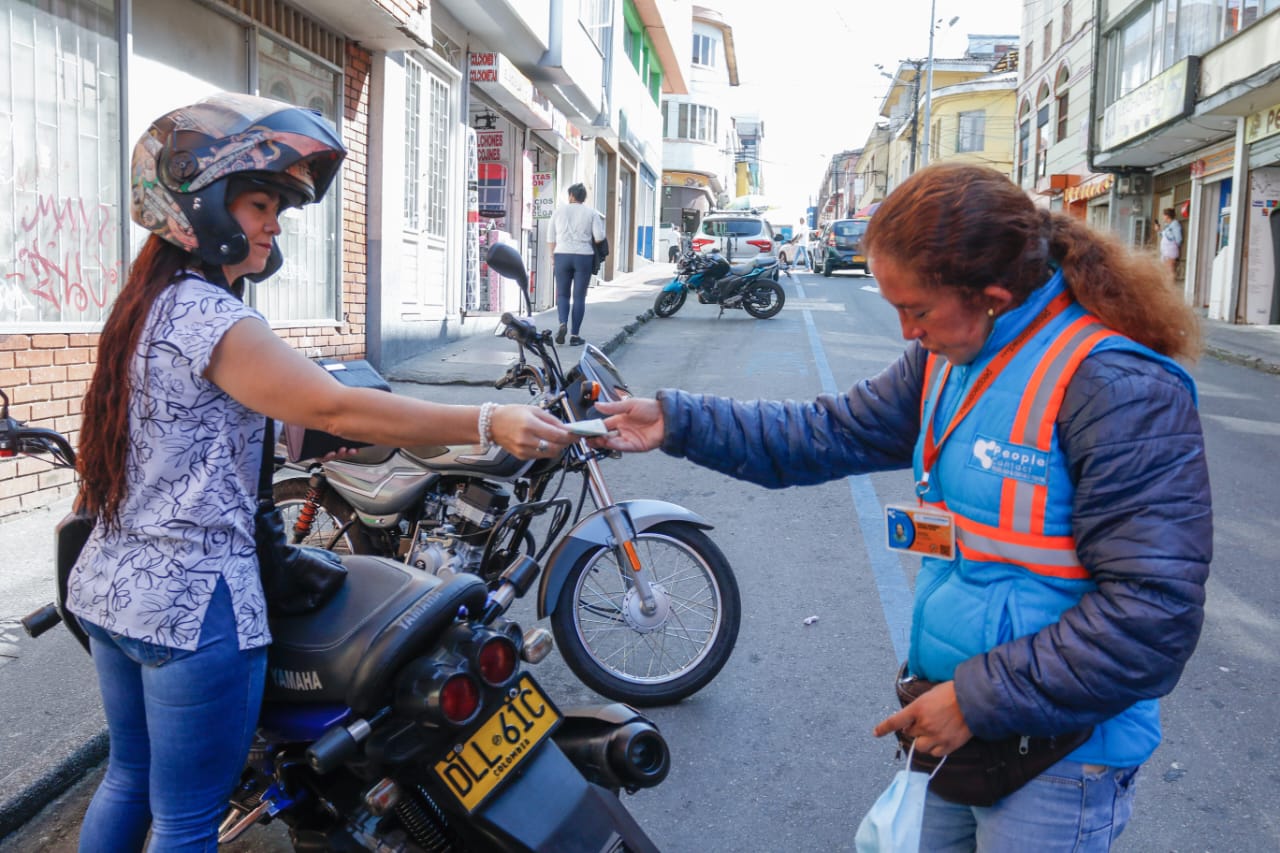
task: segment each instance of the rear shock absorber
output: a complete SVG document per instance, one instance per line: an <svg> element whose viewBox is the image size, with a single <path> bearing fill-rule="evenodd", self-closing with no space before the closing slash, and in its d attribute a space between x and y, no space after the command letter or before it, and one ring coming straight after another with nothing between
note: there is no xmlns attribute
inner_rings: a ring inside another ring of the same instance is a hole
<svg viewBox="0 0 1280 853"><path fill-rule="evenodd" d="M299 544L305 541L311 533L312 526L317 515L325 483L321 475L313 474L310 478L306 495L293 528L294 538L294 544Z"/></svg>

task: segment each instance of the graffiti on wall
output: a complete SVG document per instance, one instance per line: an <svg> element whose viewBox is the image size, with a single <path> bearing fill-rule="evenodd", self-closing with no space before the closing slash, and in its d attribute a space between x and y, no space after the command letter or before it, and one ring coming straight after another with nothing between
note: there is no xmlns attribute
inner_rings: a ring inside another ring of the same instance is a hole
<svg viewBox="0 0 1280 853"><path fill-rule="evenodd" d="M42 194L18 212L13 240L13 253L5 279L5 292L0 301L0 321L51 319L66 321L97 321L104 308L118 290L125 263L120 259L118 216L115 206L79 197Z"/></svg>

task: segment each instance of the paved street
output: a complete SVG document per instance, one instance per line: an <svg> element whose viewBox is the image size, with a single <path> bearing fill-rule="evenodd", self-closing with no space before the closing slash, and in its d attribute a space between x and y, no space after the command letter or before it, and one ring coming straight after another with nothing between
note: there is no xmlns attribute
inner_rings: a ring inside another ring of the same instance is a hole
<svg viewBox="0 0 1280 853"><path fill-rule="evenodd" d="M748 486L658 453L605 463L605 473L616 496L672 499L708 517L717 526L711 533L739 574L745 616L737 649L717 681L681 705L652 713L672 745L674 766L667 783L625 801L665 852L850 850L857 821L897 769L893 744L870 737L871 726L893 708L890 678L907 615L894 608L882 545L868 529L862 500L890 502L909 496L909 482L900 472L775 492ZM1272 581L1270 543L1280 540L1280 481L1265 472L1280 453L1280 377L1251 367L1243 354L1232 361L1209 357L1196 368L1215 498L1216 554L1204 635L1182 682L1164 705L1165 741L1141 774L1135 817L1116 850L1148 853L1280 850L1280 822L1273 808L1280 752L1269 693L1256 687L1280 678L1280 591ZM901 350L896 321L868 278L840 273L829 279L803 274L787 282L788 303L778 318L762 322L691 301L674 318L641 323L613 354L618 366L637 394L670 385L729 395L806 398L877 371ZM7 719L20 708L94 729L92 673L61 630L35 643L6 630L0 683ZM74 851L78 822L97 773L0 844L0 851ZM562 705L595 700L553 656L534 671ZM398 391L467 403L493 394L479 385L400 383ZM592 308L601 327L638 313L655 288L640 281L626 306ZM255 831L230 850L272 852L290 849L277 827ZM3 740L5 767L42 759L27 747L20 724ZM458 376L494 357L457 349ZM890 567L908 585L914 578L914 565L896 558ZM29 536L49 529L44 517L33 522ZM1272 339L1259 337L1257 351L1265 355ZM523 601L516 616L532 620ZM435 367L417 380L441 375Z"/></svg>

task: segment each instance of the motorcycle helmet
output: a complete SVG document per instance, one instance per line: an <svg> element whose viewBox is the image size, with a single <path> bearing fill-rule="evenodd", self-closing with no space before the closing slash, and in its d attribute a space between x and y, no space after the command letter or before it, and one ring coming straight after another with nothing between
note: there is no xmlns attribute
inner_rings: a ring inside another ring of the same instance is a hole
<svg viewBox="0 0 1280 853"><path fill-rule="evenodd" d="M214 267L238 264L249 255L249 241L228 209L228 203L246 189L267 188L279 194L282 208L320 201L331 184L347 153L332 125L318 113L275 100L236 93L220 93L169 112L154 121L134 146L131 170L131 219L161 238L196 255L204 264ZM265 270L248 277L259 282L277 272L284 261L275 240Z"/></svg>

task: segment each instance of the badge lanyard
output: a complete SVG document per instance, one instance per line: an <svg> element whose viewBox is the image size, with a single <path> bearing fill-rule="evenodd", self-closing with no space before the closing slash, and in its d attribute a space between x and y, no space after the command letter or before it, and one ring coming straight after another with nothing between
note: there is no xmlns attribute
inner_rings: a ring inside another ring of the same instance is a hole
<svg viewBox="0 0 1280 853"><path fill-rule="evenodd" d="M922 477L915 487L921 505L929 487L929 473L938 460L942 447L958 425L972 410L980 397L1029 340L1073 303L1070 294L1064 291L1053 300L1007 345L988 363L970 389L960 408L952 417L941 438L935 442L933 424L936 406L940 400L952 365L948 362L941 376L937 394L926 421L922 459Z"/></svg>

